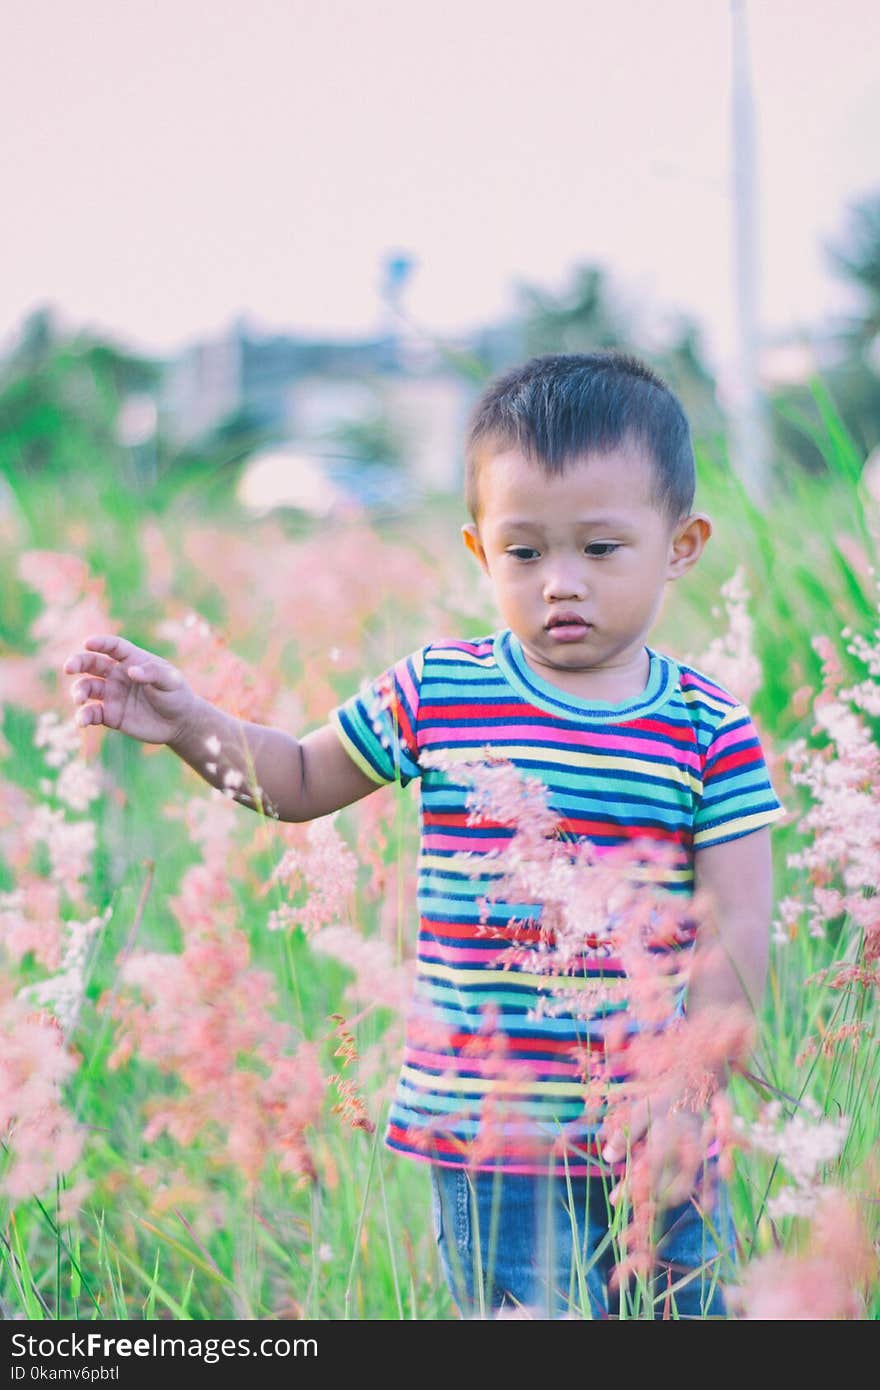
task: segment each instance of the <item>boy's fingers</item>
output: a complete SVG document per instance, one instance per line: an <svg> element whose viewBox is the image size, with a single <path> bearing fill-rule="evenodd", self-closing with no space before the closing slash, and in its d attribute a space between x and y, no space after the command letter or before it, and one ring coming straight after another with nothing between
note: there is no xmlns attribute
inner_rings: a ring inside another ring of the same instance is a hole
<svg viewBox="0 0 880 1390"><path fill-rule="evenodd" d="M78 726L82 727L94 724L103 724L103 706L100 704L89 704L80 708L75 712L74 719L74 723Z"/></svg>
<svg viewBox="0 0 880 1390"><path fill-rule="evenodd" d="M693 1185L690 1174L678 1164L666 1163L651 1173L652 1190L657 1200L661 1200L666 1206L675 1206L684 1202L691 1192Z"/></svg>
<svg viewBox="0 0 880 1390"><path fill-rule="evenodd" d="M103 641L122 642L128 650L128 657L121 656L115 660L111 655L93 651L91 647L70 657L65 661L63 669L66 674L88 673L102 679L99 689L103 689L104 679L120 667L133 682L139 684L150 684L163 691L170 692L178 689L182 682L182 677L175 667L160 658L154 657L122 639L87 638L87 644ZM71 695L74 700L81 696L84 690L93 690L86 680L71 685Z"/></svg>
<svg viewBox="0 0 880 1390"><path fill-rule="evenodd" d="M98 678L89 677L79 679L71 685L70 694L73 701L82 701L93 696L102 695L106 687L106 682Z"/></svg>
<svg viewBox="0 0 880 1390"><path fill-rule="evenodd" d="M170 692L178 688L180 684L180 678L176 669L167 663L154 660L136 661L125 667L128 677L138 684L151 684L160 690Z"/></svg>
<svg viewBox="0 0 880 1390"><path fill-rule="evenodd" d="M119 660L125 660L138 653L138 649L128 640L120 636L112 634L101 634L88 636L83 643L84 648L89 651L102 652Z"/></svg>
<svg viewBox="0 0 880 1390"><path fill-rule="evenodd" d="M88 636L84 641L82 649L69 656L64 663L63 670L66 674L74 674L80 671L88 671L105 676L119 661L127 659L137 659L141 652L135 645L125 639L110 635Z"/></svg>
<svg viewBox="0 0 880 1390"><path fill-rule="evenodd" d="M96 676L105 677L118 663L109 657L101 654L83 651L69 657L64 663L63 670L65 674L73 675L87 672Z"/></svg>
<svg viewBox="0 0 880 1390"><path fill-rule="evenodd" d="M606 1162L622 1161L626 1156L628 1144L630 1149L643 1137L648 1127L647 1110L645 1104L641 1102L634 1106L629 1123L622 1128L602 1127L601 1138L607 1138L601 1153Z"/></svg>

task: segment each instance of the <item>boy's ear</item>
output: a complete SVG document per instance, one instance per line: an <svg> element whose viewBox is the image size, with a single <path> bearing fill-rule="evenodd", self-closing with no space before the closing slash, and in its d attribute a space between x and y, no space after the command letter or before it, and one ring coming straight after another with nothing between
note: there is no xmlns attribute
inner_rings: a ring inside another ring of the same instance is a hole
<svg viewBox="0 0 880 1390"><path fill-rule="evenodd" d="M478 529L475 523L471 522L462 526L462 537L467 548L475 557L485 573L489 573L484 549L480 538Z"/></svg>
<svg viewBox="0 0 880 1390"><path fill-rule="evenodd" d="M702 513L693 513L677 529L671 541L667 578L676 579L688 571L698 560L705 546L712 534L712 524L709 517Z"/></svg>

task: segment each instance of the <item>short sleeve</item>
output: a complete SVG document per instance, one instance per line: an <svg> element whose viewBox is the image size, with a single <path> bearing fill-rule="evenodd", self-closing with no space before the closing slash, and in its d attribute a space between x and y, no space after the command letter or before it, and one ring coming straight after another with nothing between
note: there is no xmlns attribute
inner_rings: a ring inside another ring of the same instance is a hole
<svg viewBox="0 0 880 1390"><path fill-rule="evenodd" d="M329 718L349 756L365 774L379 784L399 782L404 786L421 774L417 733L420 687L426 649L422 648L389 668L341 705L332 711Z"/></svg>
<svg viewBox="0 0 880 1390"><path fill-rule="evenodd" d="M696 850L738 838L781 819L786 813L773 788L755 725L745 705L738 705L731 708L715 731L706 753L702 776L702 791L695 810L693 846Z"/></svg>

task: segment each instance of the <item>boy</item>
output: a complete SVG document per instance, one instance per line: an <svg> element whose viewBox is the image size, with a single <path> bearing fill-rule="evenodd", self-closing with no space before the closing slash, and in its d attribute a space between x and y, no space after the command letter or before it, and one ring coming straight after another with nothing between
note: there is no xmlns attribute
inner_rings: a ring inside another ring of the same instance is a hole
<svg viewBox="0 0 880 1390"><path fill-rule="evenodd" d="M527 957L537 938L534 903L485 901L493 862L481 879L456 856L467 850L472 863L510 839L510 830L473 822L466 781L453 766L485 760L487 749L549 788L549 807L575 839L611 849L650 836L680 855L660 885L687 900L698 888L708 902L725 952L723 963L692 977L687 1018L744 1003L754 1012L763 992L772 897L769 825L782 815L748 711L712 679L646 646L666 585L694 566L712 532L708 517L691 511L696 479L689 427L679 402L658 377L636 359L613 353L540 357L490 383L473 412L466 445L467 547L492 582L505 626L484 639L428 643L335 710L327 724L298 741L284 732L235 720L194 695L176 667L116 636L89 638L63 669L87 674L72 688L80 724L101 723L147 741L164 742L215 787L254 774L261 796L283 820L302 821L329 814L391 781L422 777L417 996L385 1139L388 1146L430 1163L435 1231L451 1292L463 1314L520 1306L560 1314L571 1308L609 1315L611 1185L625 1167L626 1145L584 1108L583 1055L604 1051L607 1014L539 1006L545 983ZM717 1264L732 1240L726 1190L716 1182L711 1210L677 1190L657 1247L679 1317L722 1313ZM695 1118L667 1095L631 1116L628 1139L659 1181ZM481 1051L488 1030L502 1042L505 1068L521 1081L493 1144L483 1142L492 1116L492 1060ZM586 952L585 977L626 974ZM239 796L252 806L255 789L244 781Z"/></svg>

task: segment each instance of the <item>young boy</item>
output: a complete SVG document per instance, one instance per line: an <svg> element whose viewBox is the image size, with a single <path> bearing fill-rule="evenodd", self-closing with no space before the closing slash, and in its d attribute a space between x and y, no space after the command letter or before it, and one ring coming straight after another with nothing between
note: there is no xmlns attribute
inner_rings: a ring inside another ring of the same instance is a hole
<svg viewBox="0 0 880 1390"><path fill-rule="evenodd" d="M491 580L504 625L484 639L435 641L400 661L299 742L285 732L233 719L195 695L173 665L117 636L95 636L65 662L81 724L100 723L146 741L164 742L215 787L239 771L243 804L254 805L255 791L288 822L327 815L389 782L422 777L417 984L403 1063L385 1137L388 1147L430 1163L435 1233L453 1296L464 1315L520 1306L558 1315L572 1309L607 1317L613 1252L608 1235L611 1191L625 1168L625 1147L584 1105L583 1054L603 1051L608 1012L539 1007L547 979L529 968L528 947L536 942L535 903L485 901L492 861L482 879L457 856L468 851L472 862L508 841L512 831L473 822L465 777L455 779L448 760L477 764L491 753L547 784L550 807L573 838L611 849L649 836L680 854L660 886L687 899L697 890L709 901L724 953L723 963L694 976L687 998L687 1019L743 1002L754 1012L763 994L772 899L769 825L782 815L747 708L710 678L645 645L667 585L694 566L712 532L708 517L691 511L696 479L689 428L680 404L660 379L636 359L614 353L540 357L490 383L474 410L466 444L467 548ZM674 1316L723 1315L718 1266L732 1239L728 1197L718 1181L708 1211L690 1191L690 1179L662 1220L657 1292L672 1288ZM629 1144L647 1155L658 1183L693 1116L668 1095L630 1117ZM490 1146L483 1141L492 1117L492 1068L481 1047L488 1023L503 1043L504 1067L521 1082ZM587 954L585 977L609 974L609 961ZM527 950L511 963L510 942Z"/></svg>

